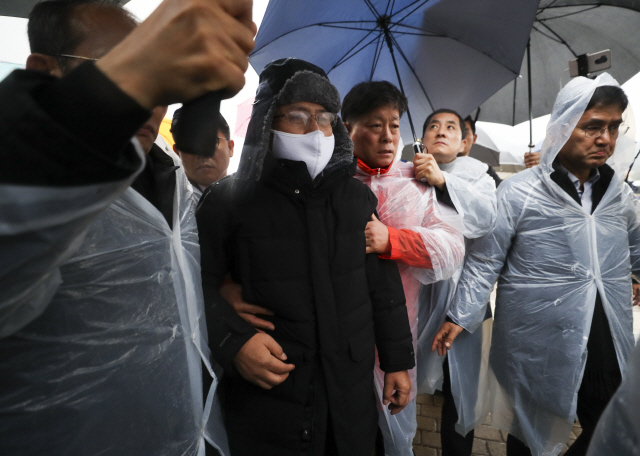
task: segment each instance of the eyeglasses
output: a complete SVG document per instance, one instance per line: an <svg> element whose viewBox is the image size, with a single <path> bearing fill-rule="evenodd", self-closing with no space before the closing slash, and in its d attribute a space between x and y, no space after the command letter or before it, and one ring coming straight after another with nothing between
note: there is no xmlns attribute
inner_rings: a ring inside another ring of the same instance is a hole
<svg viewBox="0 0 640 456"><path fill-rule="evenodd" d="M90 61L96 61L99 59L95 58L91 58L82 56L78 56L66 54L57 54L59 55L55 55L52 57L57 57L72 58Z"/></svg>
<svg viewBox="0 0 640 456"><path fill-rule="evenodd" d="M218 150L217 149L220 143L220 140L224 140L228 141L230 140L225 137L217 137L217 141L215 145L214 150Z"/></svg>
<svg viewBox="0 0 640 456"><path fill-rule="evenodd" d="M621 134L625 134L629 130L629 126L623 124L615 125L608 127L590 126L584 127L577 127L584 131L586 137L591 138L597 138L604 134L604 132L608 129L610 138L617 138Z"/></svg>
<svg viewBox="0 0 640 456"><path fill-rule="evenodd" d="M337 115L329 112L319 112L315 115L305 111L293 110L283 114L274 116L274 119L278 118L285 117L289 124L297 127L306 128L309 124L312 117L315 119L319 127L324 128L331 126L335 126L337 122Z"/></svg>

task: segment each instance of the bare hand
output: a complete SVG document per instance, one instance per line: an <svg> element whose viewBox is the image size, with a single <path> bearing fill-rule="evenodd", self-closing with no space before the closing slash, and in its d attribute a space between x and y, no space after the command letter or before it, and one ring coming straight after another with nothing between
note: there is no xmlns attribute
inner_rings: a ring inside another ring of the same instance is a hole
<svg viewBox="0 0 640 456"><path fill-rule="evenodd" d="M155 106L188 101L210 91L225 90L225 95L232 96L244 86L244 73L248 66L248 55L255 45L253 38L256 32L256 27L252 20L252 0L164 0L153 13L116 47L97 62L97 66L126 93L146 108L151 109Z"/></svg>
<svg viewBox="0 0 640 456"><path fill-rule="evenodd" d="M637 284L633 283L632 285L633 289L633 305L640 305L640 284Z"/></svg>
<svg viewBox="0 0 640 456"><path fill-rule="evenodd" d="M391 245L389 239L389 232L387 226L380 222L374 214L371 215L371 221L367 223L365 230L366 248L366 253L374 253L383 254L391 252Z"/></svg>
<svg viewBox="0 0 640 456"><path fill-rule="evenodd" d="M445 355L450 348L452 344L455 339L460 333L464 328L454 323L449 322L445 322L440 329L434 338L431 349L432 352L437 348L439 356Z"/></svg>
<svg viewBox="0 0 640 456"><path fill-rule="evenodd" d="M441 190L443 189L446 182L444 175L440 169L433 155L426 153L422 153L420 154L415 154L413 161L415 178L418 180L425 178L430 185L437 187Z"/></svg>
<svg viewBox="0 0 640 456"><path fill-rule="evenodd" d="M524 158L525 166L526 168L530 168L534 166L539 165L540 161L540 152L534 152L530 153L528 152L524 154Z"/></svg>
<svg viewBox="0 0 640 456"><path fill-rule="evenodd" d="M287 358L279 344L270 336L264 333L259 333L250 338L235 356L233 362L236 368L242 377L248 381L268 390L284 381L295 367L293 364L289 364L283 363Z"/></svg>
<svg viewBox="0 0 640 456"><path fill-rule="evenodd" d="M262 307L244 302L242 296L242 288L240 284L230 281L221 286L219 290L220 294L227 302L231 304L237 314L250 324L260 331L261 330L275 330L275 326L270 322L257 317L256 315L274 315L274 312Z"/></svg>
<svg viewBox="0 0 640 456"><path fill-rule="evenodd" d="M411 386L411 381L407 370L390 373L386 373L384 377L383 398L383 405L388 407L392 416L400 412L405 408L409 401Z"/></svg>

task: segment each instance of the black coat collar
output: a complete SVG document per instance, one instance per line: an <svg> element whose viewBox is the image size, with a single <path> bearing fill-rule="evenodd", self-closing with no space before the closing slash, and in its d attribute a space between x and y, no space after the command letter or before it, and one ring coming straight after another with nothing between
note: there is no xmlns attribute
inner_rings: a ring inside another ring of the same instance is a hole
<svg viewBox="0 0 640 456"><path fill-rule="evenodd" d="M336 183L341 180L355 176L356 166L356 161L355 156L351 163L337 166L332 169L327 173L323 172L313 181L308 172L307 166L304 162L281 159L276 159L270 152L265 158L263 174L260 180L267 185L271 185L286 194L288 194L297 190L307 196L311 195L318 196L329 193Z"/></svg>
<svg viewBox="0 0 640 456"><path fill-rule="evenodd" d="M593 184L592 191L592 214L604 195L612 179L615 172L609 165L605 164L598 168L601 177ZM550 175L551 179L557 184L581 206L581 201L577 191L574 185L568 176L566 170L562 169L556 157L552 165L554 170Z"/></svg>

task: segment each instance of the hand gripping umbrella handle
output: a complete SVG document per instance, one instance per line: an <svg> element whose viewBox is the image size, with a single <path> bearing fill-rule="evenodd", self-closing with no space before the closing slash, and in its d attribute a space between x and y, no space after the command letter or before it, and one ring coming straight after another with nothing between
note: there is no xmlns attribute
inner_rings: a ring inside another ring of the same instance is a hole
<svg viewBox="0 0 640 456"><path fill-rule="evenodd" d="M414 152L414 154L424 153L428 153L428 151L424 145L421 140L417 139L414 143L412 147ZM422 182L427 182L427 181L426 177L423 177L419 180Z"/></svg>
<svg viewBox="0 0 640 456"><path fill-rule="evenodd" d="M222 91L217 91L208 93L184 104L180 113L180 118L173 133L177 149L190 154L202 156L211 156L215 151L215 147L211 147L218 142L219 117L220 105L222 98Z"/></svg>

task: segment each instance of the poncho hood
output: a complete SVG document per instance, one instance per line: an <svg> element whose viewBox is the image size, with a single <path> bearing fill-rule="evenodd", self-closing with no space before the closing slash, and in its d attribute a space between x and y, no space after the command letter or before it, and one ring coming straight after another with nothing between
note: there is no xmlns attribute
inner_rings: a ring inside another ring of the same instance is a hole
<svg viewBox="0 0 640 456"><path fill-rule="evenodd" d="M265 158L270 152L271 126L275 112L278 106L302 101L320 104L329 112L338 113L341 107L340 96L337 90L330 82L325 72L319 67L300 59L288 58L273 61L266 66L261 74L239 166L235 182L244 187L250 186L261 178ZM350 166L353 162L353 145L341 120L333 128L335 145L332 157L321 175L343 166Z"/></svg>
<svg viewBox="0 0 640 456"><path fill-rule="evenodd" d="M544 173L549 174L554 171L552 165L559 152L569 138L585 110L596 89L601 86L619 86L618 82L606 72L593 79L582 77L577 77L573 79L558 93L547 128L541 151L540 168Z"/></svg>

